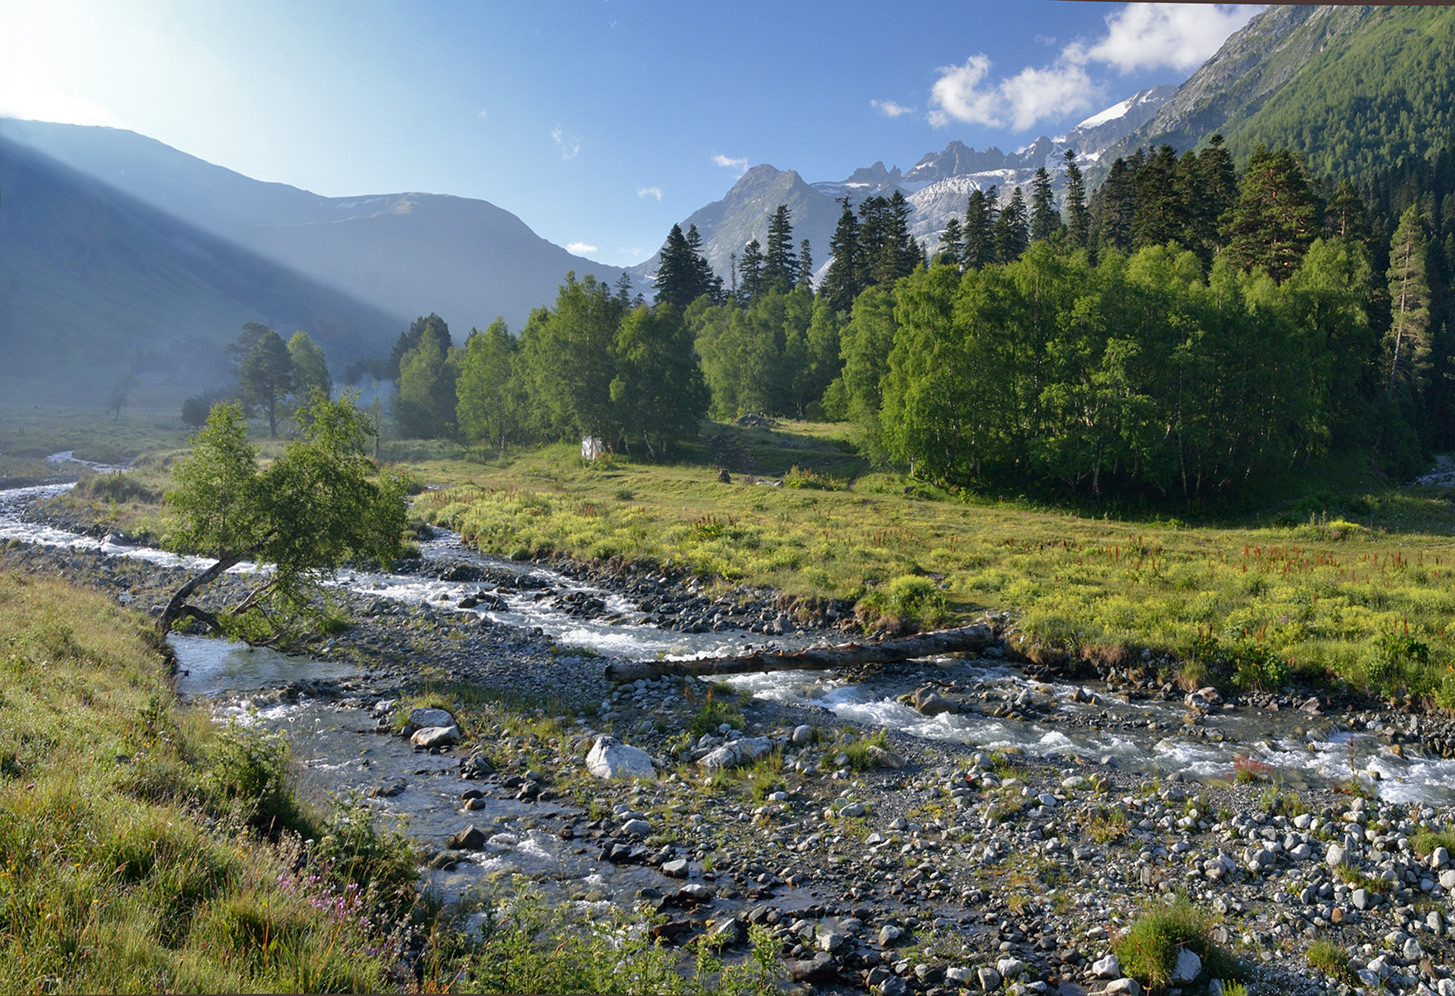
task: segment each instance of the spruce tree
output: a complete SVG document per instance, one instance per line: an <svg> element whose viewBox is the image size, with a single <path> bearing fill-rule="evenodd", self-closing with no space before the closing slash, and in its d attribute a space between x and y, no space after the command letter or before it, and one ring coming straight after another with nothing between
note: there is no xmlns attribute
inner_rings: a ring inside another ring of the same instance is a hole
<svg viewBox="0 0 1455 996"><path fill-rule="evenodd" d="M945 229L942 234L935 260L936 264L956 266L960 265L964 249L963 231L959 219L953 216L947 220Z"/></svg>
<svg viewBox="0 0 1455 996"><path fill-rule="evenodd" d="M1133 248L1160 245L1182 238L1187 227L1177 184L1178 160L1172 146L1164 144L1145 162L1135 175L1136 200L1132 220Z"/></svg>
<svg viewBox="0 0 1455 996"><path fill-rule="evenodd" d="M758 298L767 287L763 276L764 260L760 244L755 237L747 243L739 260L740 291L741 303L747 304Z"/></svg>
<svg viewBox="0 0 1455 996"><path fill-rule="evenodd" d="M762 274L764 286L786 291L797 282L798 262L793 246L791 216L786 205L780 204L770 218Z"/></svg>
<svg viewBox="0 0 1455 996"><path fill-rule="evenodd" d="M962 259L967 269L978 270L995 261L995 245L994 241L996 188L992 186L987 191L973 190L969 195L963 232L964 247Z"/></svg>
<svg viewBox="0 0 1455 996"><path fill-rule="evenodd" d="M1037 169L1032 184L1031 241L1047 241L1052 239L1063 229L1060 211L1056 208L1049 172L1042 166Z"/></svg>
<svg viewBox="0 0 1455 996"><path fill-rule="evenodd" d="M694 224L690 224L685 237L688 253L688 263L692 279L692 288L695 292L692 301L705 294L713 304L720 304L724 302L721 278L715 274L703 251L701 235Z"/></svg>
<svg viewBox="0 0 1455 996"><path fill-rule="evenodd" d="M1408 385L1412 394L1421 394L1428 371L1430 351L1430 291L1427 269L1427 242L1419 205L1412 204L1402 215L1390 244L1390 263L1387 275L1391 313L1389 373L1387 379L1387 393L1393 397L1397 380Z"/></svg>
<svg viewBox="0 0 1455 996"><path fill-rule="evenodd" d="M1136 208L1135 174L1126 159L1119 157L1112 163L1107 176L1092 198L1090 209L1094 242L1098 251L1111 250L1124 254L1130 253L1132 246L1132 218Z"/></svg>
<svg viewBox="0 0 1455 996"><path fill-rule="evenodd" d="M1067 184L1065 203L1065 219L1068 245L1074 249L1088 247L1090 239L1090 221L1086 200L1086 186L1084 177L1077 163L1075 151L1069 148L1064 153L1065 169Z"/></svg>
<svg viewBox="0 0 1455 996"><path fill-rule="evenodd" d="M797 286L812 290L813 263L809 239L803 239L800 244L798 259L798 277L796 282Z"/></svg>
<svg viewBox="0 0 1455 996"><path fill-rule="evenodd" d="M863 253L857 219L846 197L841 202L843 208L829 247L831 259L819 288L819 294L825 297L836 312L848 312L863 287Z"/></svg>
<svg viewBox="0 0 1455 996"><path fill-rule="evenodd" d="M995 257L997 262L1009 264L1017 261L1029 246L1027 230L1027 211L1022 190L1018 185L1014 190L1009 201L1001 210L995 225Z"/></svg>

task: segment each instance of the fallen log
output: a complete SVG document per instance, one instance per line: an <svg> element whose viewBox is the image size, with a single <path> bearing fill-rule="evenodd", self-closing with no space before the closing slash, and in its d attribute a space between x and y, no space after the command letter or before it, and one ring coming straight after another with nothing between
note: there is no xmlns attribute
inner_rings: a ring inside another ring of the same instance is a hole
<svg viewBox="0 0 1455 996"><path fill-rule="evenodd" d="M982 650L996 639L993 628L983 623L969 626L918 634L913 636L865 644L853 643L783 652L759 652L737 656L683 660L657 660L613 663L607 666L605 675L608 680L628 682L641 678L653 679L664 675L697 676L795 670L823 670L872 663L888 663L947 653Z"/></svg>

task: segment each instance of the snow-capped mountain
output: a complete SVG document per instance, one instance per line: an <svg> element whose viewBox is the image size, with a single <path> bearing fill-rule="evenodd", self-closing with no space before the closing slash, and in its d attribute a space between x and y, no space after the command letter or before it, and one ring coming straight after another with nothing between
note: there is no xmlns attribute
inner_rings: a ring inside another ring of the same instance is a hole
<svg viewBox="0 0 1455 996"><path fill-rule="evenodd" d="M1068 148L1076 151L1078 163L1093 164L1106 148L1152 118L1177 90L1175 86L1161 85L1141 91L1101 111L1056 138L1042 136L1023 148L1008 153L994 146L979 151L955 139L941 151L925 154L907 173L879 162L857 169L845 180L805 183L794 170L780 171L764 164L754 167L720 200L703 207L681 223L698 225L707 259L724 279L729 279L730 258L753 237L765 244L769 216L780 202L790 205L796 240L809 239L817 272L821 273L828 261L828 245L845 197L852 208L871 196L890 196L898 189L911 204L910 229L928 251L935 248L949 218L963 214L970 191L995 187L1005 196L1018 185L1027 189L1037 169L1043 166L1051 173L1055 190L1064 188L1064 153ZM656 256L632 269L636 275L650 280L657 268Z"/></svg>

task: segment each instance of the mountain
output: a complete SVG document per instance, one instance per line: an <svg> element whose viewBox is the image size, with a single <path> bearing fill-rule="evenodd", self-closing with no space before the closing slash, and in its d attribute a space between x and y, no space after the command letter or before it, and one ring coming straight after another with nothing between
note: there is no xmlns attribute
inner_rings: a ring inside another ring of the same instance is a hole
<svg viewBox="0 0 1455 996"><path fill-rule="evenodd" d="M871 196L902 192L911 204L910 229L928 251L934 249L949 217L963 214L970 191L996 186L1007 192L1018 185L1027 187L1038 167L1048 168L1058 189L1063 185L1064 151L1075 148L1081 163L1093 163L1107 145L1148 120L1176 91L1175 87L1163 85L1143 90L1087 119L1059 138L1040 137L1026 147L1007 153L995 146L979 151L955 139L939 152L926 154L906 173L878 162L855 170L846 180L805 183L798 173L759 164L744 174L723 198L696 211L681 223L684 230L695 223L703 240L705 257L718 273L728 280L730 257L754 237L765 244L769 217L779 204L787 204L793 219L795 242L809 238L817 273L821 274L829 261L828 246L846 197L852 207ZM631 269L633 274L650 282L658 264L657 255Z"/></svg>
<svg viewBox="0 0 1455 996"><path fill-rule="evenodd" d="M329 198L283 184L256 181L127 130L0 119L0 159L5 195L0 204L0 258L7 281L0 285L0 343L20 343L29 328L61 328L79 355L92 343L116 357L150 353L172 355L179 336L216 346L235 337L242 320L266 321L286 336L299 327L315 335L336 370L362 355L384 355L412 317L437 311L461 335L500 316L518 328L534 307L549 304L568 270L613 282L622 270L579 258L535 235L518 217L486 201L422 193ZM15 276L33 270L45 276L39 282ZM45 223L52 215L59 220L54 232Z"/></svg>
<svg viewBox="0 0 1455 996"><path fill-rule="evenodd" d="M352 357L397 333L406 316L378 309L243 249L97 181L42 154L0 137L0 304L0 393L9 401L60 401L101 406L114 383L131 374L146 384L164 383L188 393L221 380L225 371L220 346L235 337L243 321L263 321L285 331L306 328L331 357Z"/></svg>
<svg viewBox="0 0 1455 996"><path fill-rule="evenodd" d="M1448 7L1299 6L1270 6L1232 36L1149 121L1103 153L1102 165L1141 146L1171 145L1181 150L1194 147L1219 132L1240 162L1260 144L1302 152L1314 175L1353 176L1370 170L1396 168L1409 159L1421 159L1455 132L1455 9Z"/></svg>

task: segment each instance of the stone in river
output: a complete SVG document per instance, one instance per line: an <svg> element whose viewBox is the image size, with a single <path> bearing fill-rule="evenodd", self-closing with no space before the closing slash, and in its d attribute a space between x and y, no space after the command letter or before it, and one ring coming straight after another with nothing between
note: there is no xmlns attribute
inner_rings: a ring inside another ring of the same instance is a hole
<svg viewBox="0 0 1455 996"><path fill-rule="evenodd" d="M632 778L655 778L655 770L650 756L643 749L623 744L614 737L599 736L586 758L586 765L589 772L597 777L605 779Z"/></svg>
<svg viewBox="0 0 1455 996"><path fill-rule="evenodd" d="M458 742L460 738L460 731L458 727L452 724L447 726L431 726L418 729L411 737L411 744L425 748L449 746Z"/></svg>
<svg viewBox="0 0 1455 996"><path fill-rule="evenodd" d="M420 707L411 710L409 716L409 724L417 728L434 727L447 727L457 725L455 717L445 709Z"/></svg>
<svg viewBox="0 0 1455 996"><path fill-rule="evenodd" d="M488 838L485 833L472 824L449 839L447 847L452 850L482 850Z"/></svg>

